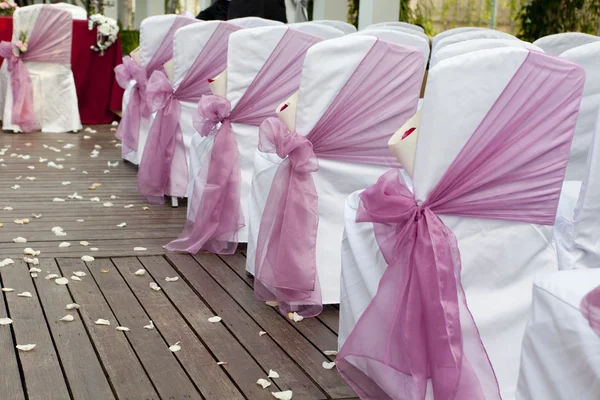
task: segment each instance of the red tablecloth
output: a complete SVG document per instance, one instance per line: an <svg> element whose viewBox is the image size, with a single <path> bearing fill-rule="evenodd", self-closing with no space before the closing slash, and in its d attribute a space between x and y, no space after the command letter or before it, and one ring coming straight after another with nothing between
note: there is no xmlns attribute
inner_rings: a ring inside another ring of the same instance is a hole
<svg viewBox="0 0 600 400"><path fill-rule="evenodd" d="M120 39L114 44L101 56L90 48L96 41L96 30L88 31L88 22L84 20L73 20L73 36L71 61L78 99L80 116L82 123L88 125L111 123L116 117L113 111L121 111L122 105L123 89L119 87L115 79L114 68L122 62L122 53ZM12 17L0 17L0 41L10 41L12 37Z"/></svg>

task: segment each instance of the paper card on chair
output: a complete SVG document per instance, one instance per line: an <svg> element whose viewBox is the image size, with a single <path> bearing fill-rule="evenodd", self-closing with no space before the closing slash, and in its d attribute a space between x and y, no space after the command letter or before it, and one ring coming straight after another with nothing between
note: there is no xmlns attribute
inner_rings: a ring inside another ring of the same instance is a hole
<svg viewBox="0 0 600 400"><path fill-rule="evenodd" d="M173 59L172 59L163 64L163 68L164 67L167 77L168 77L170 82L173 83Z"/></svg>
<svg viewBox="0 0 600 400"><path fill-rule="evenodd" d="M391 138L388 143L388 145L393 154L400 163L412 179L413 173L419 129L421 116L421 111L419 110L416 114L407 121Z"/></svg>
<svg viewBox="0 0 600 400"><path fill-rule="evenodd" d="M226 98L227 88L227 69L222 72L214 78L209 80L209 87L214 95Z"/></svg>
<svg viewBox="0 0 600 400"><path fill-rule="evenodd" d="M276 112L280 120L284 122L290 131L294 132L296 128L296 113L298 96L298 92L296 92L285 101L278 106Z"/></svg>
<svg viewBox="0 0 600 400"><path fill-rule="evenodd" d="M130 53L130 57L139 65L141 61L140 60L140 47L139 47L135 49Z"/></svg>

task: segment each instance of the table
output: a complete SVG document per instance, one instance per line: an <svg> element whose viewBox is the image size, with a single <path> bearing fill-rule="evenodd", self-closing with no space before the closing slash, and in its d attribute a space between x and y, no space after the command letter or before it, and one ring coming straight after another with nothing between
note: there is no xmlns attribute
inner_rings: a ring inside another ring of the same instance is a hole
<svg viewBox="0 0 600 400"><path fill-rule="evenodd" d="M89 47L96 44L96 29L89 31L87 20L73 20L73 34L71 63L78 99L80 116L82 124L87 125L104 124L109 123L116 119L114 111L120 111L122 106L123 89L119 87L115 79L114 68L122 62L122 52L120 38L101 56ZM10 41L12 37L12 17L0 17L0 41Z"/></svg>

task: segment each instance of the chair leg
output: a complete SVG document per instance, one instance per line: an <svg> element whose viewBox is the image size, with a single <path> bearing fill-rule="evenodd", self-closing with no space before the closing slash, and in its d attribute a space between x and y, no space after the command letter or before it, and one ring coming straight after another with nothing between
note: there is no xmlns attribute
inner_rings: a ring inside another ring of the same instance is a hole
<svg viewBox="0 0 600 400"><path fill-rule="evenodd" d="M171 197L171 204L173 208L178 208L178 198L176 197Z"/></svg>

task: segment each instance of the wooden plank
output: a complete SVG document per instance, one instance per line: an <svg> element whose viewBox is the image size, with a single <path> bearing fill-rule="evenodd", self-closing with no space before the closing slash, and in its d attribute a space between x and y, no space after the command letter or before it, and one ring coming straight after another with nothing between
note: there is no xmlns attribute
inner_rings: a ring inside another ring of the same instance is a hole
<svg viewBox="0 0 600 400"><path fill-rule="evenodd" d="M261 302L257 301L251 288L217 256L205 253L194 256L200 264L236 301L247 312L251 314L254 318L289 355L295 360L328 395L335 399L356 396L335 369L329 370L323 369L322 362L330 360L318 349L311 345L309 341L273 308L268 306ZM332 344L327 344L326 350L333 350L337 348L337 344L335 340ZM323 325L318 321L312 323L307 330L314 333L313 328L316 323ZM323 330L327 332L334 338L333 334L323 326ZM301 325L310 320L306 319L296 324ZM321 345L326 342L313 337Z"/></svg>
<svg viewBox="0 0 600 400"><path fill-rule="evenodd" d="M277 383L282 390L292 389L297 399L323 399L327 398L305 373L301 370L297 364L272 338L270 330L260 325L255 320L257 316L247 314L233 298L222 288L215 281L191 256L178 254L168 254L167 258L171 261L176 269L204 300L215 313L223 318L223 322L237 339L254 357L264 370L273 369L281 375ZM267 335L259 336L259 331L267 331ZM218 267L227 268L221 261ZM211 256L219 261L215 256Z"/></svg>
<svg viewBox="0 0 600 400"><path fill-rule="evenodd" d="M328 327L332 331L337 335L339 328L339 310L331 305L325 305L322 313L317 318Z"/></svg>
<svg viewBox="0 0 600 400"><path fill-rule="evenodd" d="M314 318L307 318L300 323L296 323L282 316L288 323L300 332L320 350L323 352L329 350L337 350L337 336L318 319ZM239 252L232 255L219 256L252 290L253 286L253 279L247 276L245 268L246 262L246 258Z"/></svg>
<svg viewBox="0 0 600 400"><path fill-rule="evenodd" d="M79 282L73 282L69 285L69 289L75 302L80 305L79 314L86 327L89 334L101 359L112 386L119 399L139 400L160 399L145 371L132 348L126 336L121 332L116 331L114 327L101 326L93 324L97 319L102 318L115 322L117 320L95 282L91 276ZM87 267L81 260L73 259L57 259L62 275L70 277L74 271L87 271Z"/></svg>
<svg viewBox="0 0 600 400"><path fill-rule="evenodd" d="M237 340L227 328L230 322L216 323L207 323L207 319L215 315L171 266L164 257L139 257L144 268L158 281L162 281L166 277L179 277L183 284L176 285L166 284L162 285L163 292L166 294L196 333L215 356L217 360L230 361L223 367L248 399L272 399L271 394L256 384L257 379L268 375L268 369L262 369L252 356ZM277 388L277 379L271 388Z"/></svg>
<svg viewBox="0 0 600 400"><path fill-rule="evenodd" d="M203 396L208 399L220 398L235 399L240 399L244 398L222 367L217 365L219 359L215 359L196 335L178 311L164 294L163 290L183 290L187 285L184 281L168 282L164 280L165 276L159 276L153 277L148 273L142 276L135 276L135 272L144 267L135 257L112 258L114 264L156 327L167 343L181 342L183 350L175 354L190 377L200 389ZM164 289L160 291L149 290L150 282L155 282ZM203 325L216 325L205 319ZM92 265L92 271L96 268Z"/></svg>
<svg viewBox="0 0 600 400"><path fill-rule="evenodd" d="M2 356L2 360L0 363L0 390L3 399L10 400L24 400L25 398L19 368L15 346L12 335L12 330L10 325L0 326L0 353ZM4 295L0 292L0 318L10 317L5 304ZM4 285L0 276L0 287ZM6 269L11 267L3 267Z"/></svg>
<svg viewBox="0 0 600 400"><path fill-rule="evenodd" d="M115 315L118 324L130 328L130 332L121 334L126 335L159 394L162 398L173 399L198 399L202 398L200 394L177 360L176 355L169 350L169 346L175 344L174 342L165 342L158 329L149 330L142 328L151 320L109 259L100 259L88 264L88 268L95 280ZM100 269L108 269L109 273L102 273ZM113 327L104 327L113 330Z"/></svg>
<svg viewBox="0 0 600 400"><path fill-rule="evenodd" d="M22 366L23 374L28 395L28 399L33 400L37 399L44 400L62 400L69 399L70 395L54 345L45 320L44 314L26 265L22 260L15 260L15 265L0 269L3 287L13 288L14 292L6 293L6 300L13 322L12 326L14 330L16 342L20 345L35 344L35 348L30 352L19 351L18 355ZM32 293L33 298L17 297L17 293L28 292ZM52 285L54 282L45 282Z"/></svg>
<svg viewBox="0 0 600 400"><path fill-rule="evenodd" d="M44 307L44 312L67 379L73 400L85 400L93 398L111 399L115 398L83 323L76 310L72 311L66 311L66 305L74 302L66 286L57 285L52 281L42 279L43 274L50 273L61 274L54 259L41 259L39 268L44 272L34 281L40 301ZM72 323L59 320L67 314L73 314L76 318Z"/></svg>

